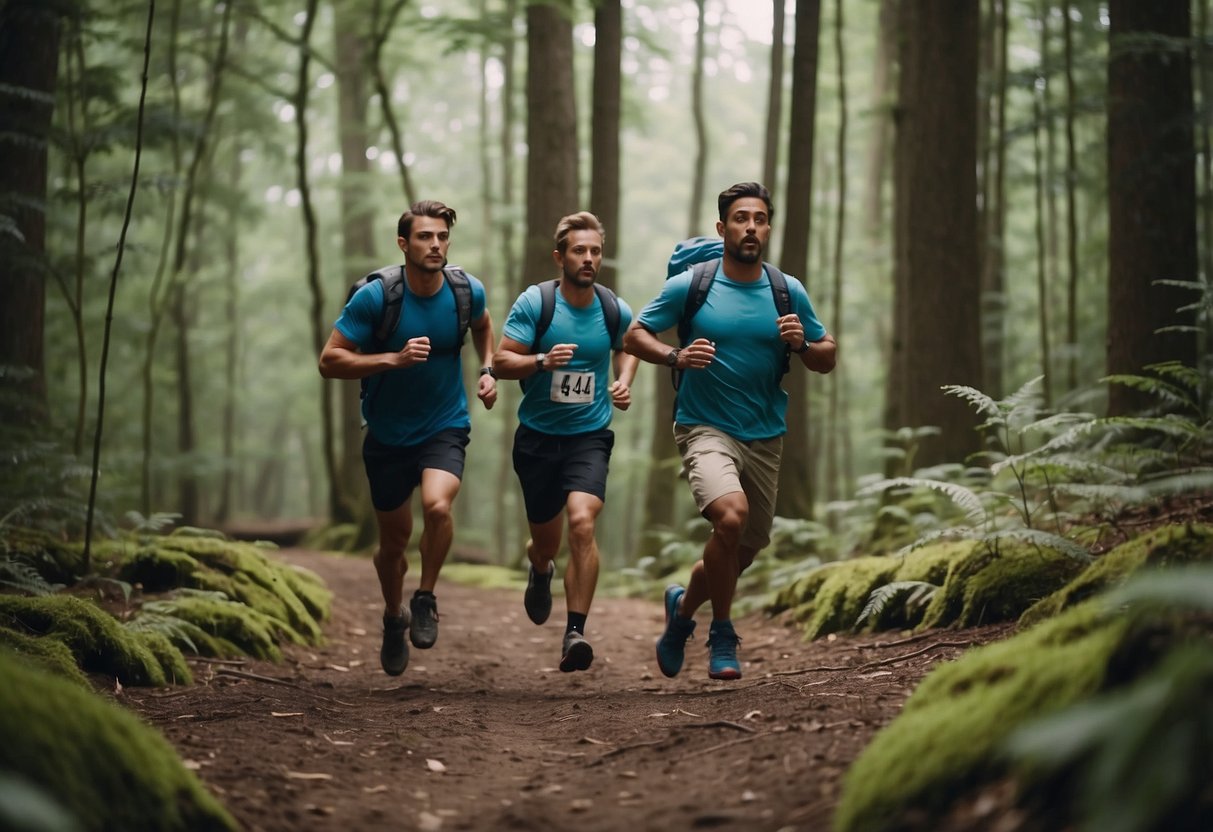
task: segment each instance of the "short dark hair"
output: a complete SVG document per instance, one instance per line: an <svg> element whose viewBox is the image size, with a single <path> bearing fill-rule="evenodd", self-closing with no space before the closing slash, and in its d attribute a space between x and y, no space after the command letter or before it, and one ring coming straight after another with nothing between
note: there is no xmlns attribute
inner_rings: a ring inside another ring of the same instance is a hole
<svg viewBox="0 0 1213 832"><path fill-rule="evenodd" d="M443 219L449 231L456 221L456 211L437 200L423 200L415 203L405 212L401 216L398 221L398 236L407 240L411 232L412 223L415 218L421 216Z"/></svg>
<svg viewBox="0 0 1213 832"><path fill-rule="evenodd" d="M597 216L587 211L581 211L561 218L556 228L554 237L556 249L562 255L566 253L569 233L575 230L589 230L598 232L605 242L605 230Z"/></svg>
<svg viewBox="0 0 1213 832"><path fill-rule="evenodd" d="M718 197L718 211L720 221L725 222L732 204L739 199L749 197L761 198L767 206L768 221L773 220L775 213L770 194L767 188L756 182L742 182L734 185L720 193Z"/></svg>

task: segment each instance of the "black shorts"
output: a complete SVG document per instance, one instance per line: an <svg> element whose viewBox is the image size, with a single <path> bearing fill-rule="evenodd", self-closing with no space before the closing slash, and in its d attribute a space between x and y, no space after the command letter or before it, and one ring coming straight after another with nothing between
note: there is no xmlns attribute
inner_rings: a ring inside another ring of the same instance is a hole
<svg viewBox="0 0 1213 832"><path fill-rule="evenodd" d="M427 468L447 471L462 479L465 457L465 448L469 441L471 431L467 428L448 428L415 445L405 446L388 445L379 441L368 431L364 441L362 452L374 508L379 511L392 511L404 504L421 481L422 471Z"/></svg>
<svg viewBox="0 0 1213 832"><path fill-rule="evenodd" d="M554 518L564 509L568 494L573 491L589 493L604 501L609 461L614 442L613 431L606 429L565 436L549 435L519 425L515 433L513 449L513 464L521 485L528 520L539 525Z"/></svg>

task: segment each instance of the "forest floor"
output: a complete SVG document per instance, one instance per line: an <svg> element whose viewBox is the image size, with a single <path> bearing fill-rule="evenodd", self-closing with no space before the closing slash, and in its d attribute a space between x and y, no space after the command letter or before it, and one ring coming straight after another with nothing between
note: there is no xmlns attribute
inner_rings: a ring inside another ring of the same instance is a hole
<svg viewBox="0 0 1213 832"><path fill-rule="evenodd" d="M167 690L125 689L119 697L160 730L245 829L272 832L319 830L628 830L829 830L845 771L876 732L894 718L919 680L934 664L1009 633L1009 627L840 637L805 643L789 621L753 614L738 620L744 678L734 682L712 681L706 675L704 610L681 675L667 680L655 666L654 643L664 624L661 601L598 597L586 632L596 654L590 671L565 674L557 669L564 620L563 599L557 596L550 621L538 628L526 618L520 593L439 583L440 636L434 649L413 652L404 676L386 677L377 662L382 605L370 560L283 549L280 557L318 572L335 594L324 647L287 649L287 662L197 662L195 685Z"/></svg>

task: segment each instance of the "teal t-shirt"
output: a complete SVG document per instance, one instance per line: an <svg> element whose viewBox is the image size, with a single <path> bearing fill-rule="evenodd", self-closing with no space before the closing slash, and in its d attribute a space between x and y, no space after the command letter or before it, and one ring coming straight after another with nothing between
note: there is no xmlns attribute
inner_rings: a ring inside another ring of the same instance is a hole
<svg viewBox="0 0 1213 832"><path fill-rule="evenodd" d="M572 307L557 289L552 322L540 341L540 351L546 351L558 343L575 343L577 347L569 364L554 371L542 371L524 380L524 395L518 410L519 421L530 429L550 435L570 435L606 428L612 419L612 407L610 395L612 350L622 349L622 338L633 317L630 307L619 298L620 323L616 343L610 343L601 303L596 294L589 306L582 308ZM540 288L533 284L514 302L502 331L506 337L529 346L534 340L541 305Z"/></svg>
<svg viewBox="0 0 1213 832"><path fill-rule="evenodd" d="M685 370L677 396L675 422L686 426L710 425L742 441L772 438L786 433L787 394L781 386L785 344L779 337L774 299L767 274L753 282L737 282L726 278L719 266L704 303L691 320L691 339L704 338L715 343L715 360L706 368ZM660 295L645 306L637 317L640 325L657 334L677 326L684 309L692 275L690 270L667 280ZM800 317L807 341L818 341L828 333L818 319L803 284L794 277L786 276L792 311Z"/></svg>
<svg viewBox="0 0 1213 832"><path fill-rule="evenodd" d="M458 319L454 293L445 278L441 289L431 297L418 297L405 285L400 319L394 332L388 339L385 351L400 351L409 339L426 336L430 339L431 353L425 362L405 368L394 369L368 377L361 411L371 433L383 444L402 446L416 445L445 429L471 427L458 347ZM383 283L376 280L359 289L346 305L334 326L343 335L365 352L373 349L373 335L383 304ZM483 284L475 277L468 275L472 298L470 320L478 321L485 311L485 292Z"/></svg>

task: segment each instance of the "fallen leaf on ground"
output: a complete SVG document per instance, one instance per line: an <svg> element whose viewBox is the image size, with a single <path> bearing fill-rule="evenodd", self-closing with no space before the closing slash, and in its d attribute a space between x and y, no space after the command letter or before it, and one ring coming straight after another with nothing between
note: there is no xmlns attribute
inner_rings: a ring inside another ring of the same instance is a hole
<svg viewBox="0 0 1213 832"><path fill-rule="evenodd" d="M305 780L332 780L332 774L315 772L311 773L307 772L290 771L288 770L285 775L288 779Z"/></svg>
<svg viewBox="0 0 1213 832"><path fill-rule="evenodd" d="M304 715L303 712L275 712L271 711L271 716L276 718L291 717L300 716Z"/></svg>
<svg viewBox="0 0 1213 832"><path fill-rule="evenodd" d="M427 757L426 764L430 771L441 773L446 771L446 766L441 761Z"/></svg>
<svg viewBox="0 0 1213 832"><path fill-rule="evenodd" d="M348 672L349 668L348 667L335 664L329 664L326 666L330 669L341 672Z"/></svg>
<svg viewBox="0 0 1213 832"><path fill-rule="evenodd" d="M372 787L363 787L363 792L369 794L374 794L386 792L388 790L388 786L384 784L380 784Z"/></svg>

